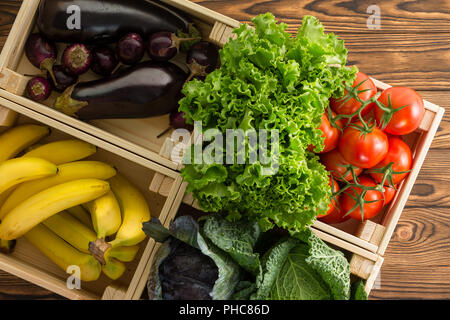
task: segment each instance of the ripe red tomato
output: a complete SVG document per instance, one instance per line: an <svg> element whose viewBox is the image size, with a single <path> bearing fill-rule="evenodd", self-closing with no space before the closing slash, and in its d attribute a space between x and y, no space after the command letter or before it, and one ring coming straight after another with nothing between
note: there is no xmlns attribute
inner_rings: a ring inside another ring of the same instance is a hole
<svg viewBox="0 0 450 320"><path fill-rule="evenodd" d="M388 141L389 146L387 155L382 161L371 169L376 169L383 168L393 162L392 170L396 172L402 172L410 170L413 162L412 153L408 145L398 137L389 136ZM392 179L394 184L398 184L400 182L405 179L408 173L404 173L400 174L392 174ZM381 173L370 172L370 176L375 180L381 184L383 178L383 174ZM389 181L387 179L383 185L389 185Z"/></svg>
<svg viewBox="0 0 450 320"><path fill-rule="evenodd" d="M339 129L335 127L333 127L329 120L327 112L322 115L322 122L319 128L323 133L322 136L325 137L324 144L324 148L320 153L325 153L334 149L337 147L338 143L341 133ZM342 120L335 121L339 127L343 128ZM336 116L334 112L331 113L334 118ZM310 150L314 153L314 146Z"/></svg>
<svg viewBox="0 0 450 320"><path fill-rule="evenodd" d="M343 165L349 165L349 162L346 161L337 149L335 149L325 154L321 154L320 157L321 162L332 175L335 179L340 180L344 179L348 181L352 181L354 179L350 171L344 176L347 170ZM355 172L356 176L359 176L363 170L359 167L355 167Z"/></svg>
<svg viewBox="0 0 450 320"><path fill-rule="evenodd" d="M384 206L388 205L393 199L397 191L397 186L395 186L395 189L389 186L384 186L385 191L384 194Z"/></svg>
<svg viewBox="0 0 450 320"><path fill-rule="evenodd" d="M337 207L330 213L324 217L320 218L319 221L329 224L336 224L344 222L350 219L350 215L344 216L344 211L339 207Z"/></svg>
<svg viewBox="0 0 450 320"><path fill-rule="evenodd" d="M318 215L317 218L322 218L330 214L335 210L338 208L339 198L338 200L339 196L338 198L331 199L328 211L324 214L322 215ZM338 184L331 176L330 178L330 186L332 187L332 191L333 193L337 193L339 190L340 189Z"/></svg>
<svg viewBox="0 0 450 320"><path fill-rule="evenodd" d="M361 72L357 72L356 79L352 85L352 87L359 91L363 91L358 94L358 97L364 101L366 101L373 97L377 92L377 88L371 79L365 74ZM339 114L345 114L349 115L357 111L361 107L361 103L356 100L357 99L352 98L347 101L345 98L349 91L345 90L344 98L336 99L330 99L330 105L333 111ZM362 110L361 115L363 116L369 113L373 107L373 104L369 104Z"/></svg>
<svg viewBox="0 0 450 320"><path fill-rule="evenodd" d="M376 127L374 127L370 133L363 134L357 129L349 125L344 131L339 142L339 150L345 160L354 165L361 168L371 168L378 164L386 155L388 151L388 139L386 134ZM356 122L357 125L361 126L361 122Z"/></svg>
<svg viewBox="0 0 450 320"><path fill-rule="evenodd" d="M363 221L375 217L382 209L384 205L383 194L382 192L374 190L368 190L365 195L364 198L365 201L371 203L364 203L363 208L363 212L361 212L361 208L359 206L348 214L351 218ZM363 190L358 187L353 187L345 191L342 195L340 202L342 210L347 214L355 206L356 202L351 196L361 195ZM377 185L371 178L365 175L361 175L359 178L359 183L364 186L376 187Z"/></svg>
<svg viewBox="0 0 450 320"><path fill-rule="evenodd" d="M405 87L392 87L385 90L377 100L385 106L389 106L389 100L393 109L397 109L403 106L407 106L393 114L387 125L384 129L385 132L395 135L406 135L416 130L422 122L425 112L423 99L421 97L415 90ZM376 105L374 112L378 125L381 126L382 117L385 112Z"/></svg>

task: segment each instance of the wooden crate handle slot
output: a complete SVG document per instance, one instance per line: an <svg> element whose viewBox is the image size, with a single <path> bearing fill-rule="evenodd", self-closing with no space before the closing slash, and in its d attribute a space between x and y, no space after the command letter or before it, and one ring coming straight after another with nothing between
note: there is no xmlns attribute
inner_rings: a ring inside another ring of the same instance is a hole
<svg viewBox="0 0 450 320"><path fill-rule="evenodd" d="M385 227L382 225L373 222L369 220L360 223L359 227L356 232L356 236L361 239L366 241L377 246L379 245L383 237L385 231Z"/></svg>
<svg viewBox="0 0 450 320"><path fill-rule="evenodd" d="M368 259L361 256L357 254L353 254L350 263L350 270L351 274L353 274L361 278L362 279L367 280L371 274L375 263L374 261Z"/></svg>
<svg viewBox="0 0 450 320"><path fill-rule="evenodd" d="M0 88L1 88L13 94L23 96L25 92L27 84L30 79L30 77L25 76L18 73L9 69L5 68L0 74Z"/></svg>
<svg viewBox="0 0 450 320"><path fill-rule="evenodd" d="M4 107L2 106L0 106L0 127L10 127L14 125L18 116L18 114L12 110Z"/></svg>
<svg viewBox="0 0 450 320"><path fill-rule="evenodd" d="M236 39L237 35L233 33L234 28L224 24L216 21L212 30L209 36L209 40L213 43L221 47L227 43L230 39L231 38Z"/></svg>
<svg viewBox="0 0 450 320"><path fill-rule="evenodd" d="M102 296L102 300L124 300L126 293L126 289L116 284L112 284L112 285L107 286Z"/></svg>

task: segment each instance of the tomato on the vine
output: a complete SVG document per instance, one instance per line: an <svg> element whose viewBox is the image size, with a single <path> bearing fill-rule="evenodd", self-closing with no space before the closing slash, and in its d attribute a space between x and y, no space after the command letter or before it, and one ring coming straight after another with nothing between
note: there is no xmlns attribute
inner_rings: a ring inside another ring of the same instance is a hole
<svg viewBox="0 0 450 320"><path fill-rule="evenodd" d="M384 205L383 193L379 191L375 190L367 190L364 196L364 202L362 206L362 212L360 206L354 198L362 197L363 189L359 187L355 186L343 192L340 202L342 210L352 218L363 221L375 217L379 213L380 213ZM377 185L371 178L365 175L361 175L358 179L360 185L367 187L376 187Z"/></svg>
<svg viewBox="0 0 450 320"><path fill-rule="evenodd" d="M338 144L341 135L341 131L330 123L327 112L322 115L322 120L321 124L319 128L322 132L322 136L324 137L324 149L317 153L325 153L330 151L336 148ZM337 120L336 123L340 128L343 128L342 120ZM312 146L310 150L314 152L314 146ZM334 118L336 116L334 112L331 113Z"/></svg>
<svg viewBox="0 0 450 320"><path fill-rule="evenodd" d="M332 174L335 179L340 180L344 180L351 181L353 180L353 176L351 172L347 170L345 166L350 165L349 161L346 161L337 149L335 149L327 153L320 155L320 160L327 170ZM358 167L354 167L354 172L356 176L359 176L363 170Z"/></svg>
<svg viewBox="0 0 450 320"><path fill-rule="evenodd" d="M390 203L393 199L397 191L397 186L395 186L395 190L393 187L388 186L384 186L385 191L384 194L384 204L385 206Z"/></svg>
<svg viewBox="0 0 450 320"><path fill-rule="evenodd" d="M338 202L339 204L338 198L332 198L330 201L329 207L328 211L324 214L321 215L317 215L317 218L322 218L330 214L335 210L338 208ZM332 189L332 193L334 194L338 192L339 190L339 186L337 182L331 177L330 178L330 185Z"/></svg>
<svg viewBox="0 0 450 320"><path fill-rule="evenodd" d="M365 74L361 72L357 72L356 79L352 85L354 91L354 95L359 97L362 101L366 101L370 99L377 93L377 89L373 81ZM338 99L330 98L330 106L334 112L338 114L342 114L349 115L354 113L361 107L361 103L353 97L348 99L349 92L345 89L344 97ZM361 115L363 116L369 113L373 107L373 104L369 104L361 111Z"/></svg>
<svg viewBox="0 0 450 320"><path fill-rule="evenodd" d="M416 130L420 125L423 119L425 111L423 99L421 97L415 90L405 87L391 87L382 92L378 100L383 106L391 110L389 111L382 110L379 106L375 106L374 113L378 125L387 133L395 135L406 135ZM396 109L401 109L397 111Z"/></svg>
<svg viewBox="0 0 450 320"><path fill-rule="evenodd" d="M380 183L382 182L384 174L381 172L372 172L375 170L385 168L392 163L390 170L392 171L392 182L389 178L384 181L384 185L389 185L390 183L397 184L401 182L408 175L408 171L412 168L413 159L411 150L407 144L399 138L391 136L388 139L389 148L386 157L369 171L370 176L375 180ZM397 174L395 172L404 172Z"/></svg>
<svg viewBox="0 0 450 320"><path fill-rule="evenodd" d="M329 224L336 224L344 222L350 219L350 215L344 216L344 212L340 207L336 207L332 212L325 216L321 218L319 218L319 221Z"/></svg>
<svg viewBox="0 0 450 320"><path fill-rule="evenodd" d="M388 151L388 139L386 134L376 127L373 127L369 132L363 133L352 125L344 130L339 142L339 150L345 160L351 164L361 168L371 168L378 164L386 155ZM362 126L361 121L354 124L360 127Z"/></svg>

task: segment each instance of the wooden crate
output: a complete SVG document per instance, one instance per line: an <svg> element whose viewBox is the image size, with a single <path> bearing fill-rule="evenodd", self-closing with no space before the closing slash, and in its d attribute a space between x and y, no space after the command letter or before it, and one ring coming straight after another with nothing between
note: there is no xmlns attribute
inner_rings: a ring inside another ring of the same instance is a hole
<svg viewBox="0 0 450 320"><path fill-rule="evenodd" d="M169 126L169 120L168 115L145 119L127 119L99 120L84 122L65 115L51 108L58 94L54 93L44 104L35 102L24 96L26 85L30 77L26 75L38 74L39 70L30 63L24 53L24 46L29 34L37 30L35 26L36 15L40 0L26 0L22 5L0 56L0 96L33 110L46 115L60 122L79 129L93 136L99 137L111 143L172 169L178 169L178 164L164 157L159 154L166 140L170 136L170 132L158 138L159 134L165 131ZM201 32L203 38L221 46L232 36L231 32L234 28L239 26L239 22L223 15L186 0L161 0L164 2L184 11L191 16ZM81 81L90 80L98 77L93 73L89 72L81 77ZM12 119L15 114L10 110L3 111L3 116ZM59 55L65 46L58 43ZM147 54L143 59L148 59ZM181 54L179 59L184 59Z"/></svg>
<svg viewBox="0 0 450 320"><path fill-rule="evenodd" d="M399 189L391 204L386 208L382 212L372 219L362 222L352 219L340 224L330 225L320 221L316 221L313 225L313 228L329 234L365 249L383 256L385 252L411 191L443 116L445 109L427 101L424 101L426 111L422 123L416 131L401 138L409 145L413 153L414 159L412 170L404 181L399 185ZM167 185L167 179L157 175L151 185L151 189L156 192L160 189L163 183ZM167 157L171 154L172 149L176 142L167 138L165 146L162 150L161 155ZM191 194L186 194L183 199L183 202L198 208L198 207ZM384 90L390 87L390 86L375 79L372 79L379 90ZM160 190L165 190L165 186Z"/></svg>
<svg viewBox="0 0 450 320"><path fill-rule="evenodd" d="M31 110L0 97L0 102L4 107L0 112L0 119L6 119L5 114L15 113L16 121L0 121L0 132L17 123L40 123L51 127L51 135L41 142L74 137L96 145L98 149L97 153L88 159L104 161L113 165L140 189L147 199L152 216L158 217L165 226L175 214L182 200L177 197L183 180L178 173L163 166L75 129ZM153 251L155 243L151 238L140 243L140 250L134 262L127 263L127 272L115 282L103 275L95 282L83 282L81 290L67 288L66 281L68 275L24 239L20 238L13 253L8 255L0 252L0 269L10 273L65 297L71 299L140 299L146 281L149 258ZM173 180L165 196L149 191L149 186L156 173L162 174Z"/></svg>
<svg viewBox="0 0 450 320"><path fill-rule="evenodd" d="M342 251L349 261L351 274L361 279L365 280L365 292L369 295L380 274L380 270L384 260L384 258L376 253L367 250L359 246L312 227L312 231L322 240L334 248ZM183 199L183 205L179 207L178 212L174 215L184 215L184 214L196 216L200 216L204 213L195 205L195 202L188 202L186 193L187 183L183 182L178 194L177 199L181 201ZM160 244L156 244L154 252L151 256L148 268L150 268L152 261L159 245ZM148 275L149 269L144 272ZM164 193L166 191L160 190Z"/></svg>

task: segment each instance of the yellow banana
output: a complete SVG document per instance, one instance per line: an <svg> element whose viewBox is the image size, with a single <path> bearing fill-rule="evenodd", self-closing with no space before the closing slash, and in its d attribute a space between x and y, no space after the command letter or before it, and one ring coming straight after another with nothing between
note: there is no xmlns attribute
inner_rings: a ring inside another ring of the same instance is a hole
<svg viewBox="0 0 450 320"><path fill-rule="evenodd" d="M66 211L72 215L74 217L81 222L87 227L91 229L93 229L93 227L90 215L89 214L81 205L67 209Z"/></svg>
<svg viewBox="0 0 450 320"><path fill-rule="evenodd" d="M37 158L15 158L0 163L0 194L17 185L24 182L54 175L58 172L57 166L45 160Z"/></svg>
<svg viewBox="0 0 450 320"><path fill-rule="evenodd" d="M116 247L108 249L105 253L105 259L107 260L113 258L114 258L123 262L130 262L134 260L140 248L140 246L136 245L134 246L126 246Z"/></svg>
<svg viewBox="0 0 450 320"><path fill-rule="evenodd" d="M72 139L74 140L66 140L53 142L43 145L39 146L24 154L23 157L35 157L44 159L57 165L61 164L80 160L90 156L98 151L95 145L79 140Z"/></svg>
<svg viewBox="0 0 450 320"><path fill-rule="evenodd" d="M14 157L28 147L37 142L44 137L50 133L50 129L45 126L33 124L25 124L23 125L16 126L6 131L0 135L0 162Z"/></svg>
<svg viewBox="0 0 450 320"><path fill-rule="evenodd" d="M119 261L120 260L110 258L106 260L106 264L102 266L102 272L112 280L116 280L120 278L125 272L126 271L126 267L124 263Z"/></svg>
<svg viewBox="0 0 450 320"><path fill-rule="evenodd" d="M80 267L80 280L85 281L95 281L100 277L101 271L101 265L93 256L80 252L43 225L39 224L26 233L24 236L28 241L62 269L66 272L68 267L73 265Z"/></svg>
<svg viewBox="0 0 450 320"><path fill-rule="evenodd" d="M4 240L0 239L0 252L7 254L11 253L13 251L16 244L16 240Z"/></svg>
<svg viewBox="0 0 450 320"><path fill-rule="evenodd" d="M40 192L27 199L8 213L3 219L0 225L0 238L6 240L12 240L18 238L43 221L51 216L74 206L91 201L106 194L110 189L109 183L98 179L80 179L60 184Z"/></svg>
<svg viewBox="0 0 450 320"><path fill-rule="evenodd" d="M146 200L142 193L125 178L119 174L109 180L112 190L116 196L120 205L122 214L122 224L117 233L114 240L110 242L112 247L127 246L132 246L137 244L144 240L146 236L142 229L142 223L150 220L150 210Z"/></svg>
<svg viewBox="0 0 450 320"><path fill-rule="evenodd" d="M63 211L54 215L42 222L43 224L57 235L66 241L81 252L89 253L89 243L96 241L96 236L95 232L87 227L67 212Z"/></svg>
<svg viewBox="0 0 450 320"><path fill-rule="evenodd" d="M16 186L7 190L0 194L0 209L7 200L11 194L15 189L18 186Z"/></svg>
<svg viewBox="0 0 450 320"><path fill-rule="evenodd" d="M75 180L92 178L94 179L107 180L116 174L116 170L111 166L105 163L97 161L76 161L58 166L58 174L51 177L21 184L14 191L4 203L0 210L0 220L21 203L35 194L41 191L57 185L63 183Z"/></svg>
<svg viewBox="0 0 450 320"><path fill-rule="evenodd" d="M105 195L91 202L84 205L83 206L90 212L92 220L93 227L97 234L97 238L101 238L103 239L107 236L113 235L119 228L121 224L121 213L119 205L117 200L114 194L110 191Z"/></svg>

